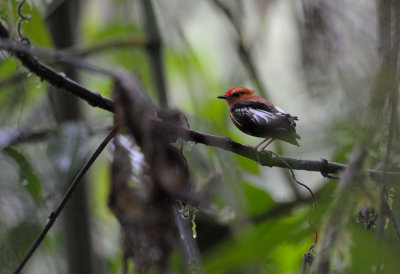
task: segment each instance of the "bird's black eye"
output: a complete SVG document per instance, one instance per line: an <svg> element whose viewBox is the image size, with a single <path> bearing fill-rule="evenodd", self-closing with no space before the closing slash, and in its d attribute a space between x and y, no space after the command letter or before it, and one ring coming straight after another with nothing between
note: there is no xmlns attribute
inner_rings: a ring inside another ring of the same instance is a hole
<svg viewBox="0 0 400 274"><path fill-rule="evenodd" d="M236 92L232 94L231 97L239 97L245 93L242 92Z"/></svg>

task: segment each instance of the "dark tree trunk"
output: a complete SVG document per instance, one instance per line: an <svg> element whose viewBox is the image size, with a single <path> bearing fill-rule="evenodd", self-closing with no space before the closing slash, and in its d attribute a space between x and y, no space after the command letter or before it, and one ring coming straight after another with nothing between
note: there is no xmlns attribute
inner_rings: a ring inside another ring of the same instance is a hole
<svg viewBox="0 0 400 274"><path fill-rule="evenodd" d="M62 214L63 218L63 226L65 237L65 243L68 267L69 273L74 274L80 273L84 274L97 273L94 269L90 226L87 191L85 182L81 182L80 186L76 190L70 201ZM64 1L53 1L47 8L47 16L46 20L54 45L56 49L62 49L74 45L76 40L79 15L79 0L68 0ZM55 87L49 87L49 94L56 119L59 124L70 121L78 121L83 118L81 113L79 101L77 97L66 92L57 90ZM64 65L59 68L68 76L74 80L78 80L78 73L72 66Z"/></svg>

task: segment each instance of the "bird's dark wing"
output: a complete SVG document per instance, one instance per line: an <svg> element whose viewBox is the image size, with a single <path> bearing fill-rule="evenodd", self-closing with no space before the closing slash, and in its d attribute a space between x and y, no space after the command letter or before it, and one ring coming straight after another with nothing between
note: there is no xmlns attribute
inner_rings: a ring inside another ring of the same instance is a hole
<svg viewBox="0 0 400 274"><path fill-rule="evenodd" d="M297 139L301 137L295 131L297 117L295 117L285 113L280 109L274 106L270 106L257 102L243 102L235 105L231 108L230 113L231 119L238 128L247 134L258 137L270 137L282 140L298 146Z"/></svg>

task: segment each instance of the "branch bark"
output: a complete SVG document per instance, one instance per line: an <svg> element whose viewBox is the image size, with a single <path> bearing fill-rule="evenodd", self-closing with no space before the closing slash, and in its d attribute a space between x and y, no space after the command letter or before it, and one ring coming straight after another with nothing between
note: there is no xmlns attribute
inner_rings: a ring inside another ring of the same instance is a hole
<svg viewBox="0 0 400 274"><path fill-rule="evenodd" d="M196 142L230 151L249 159L259 162L263 166L287 168L285 164L277 158L271 156L265 153L255 151L252 147L234 142L230 138L212 135L190 129L182 128L177 131L184 140ZM34 70L31 71L43 79L52 84L62 82L59 86L65 90L79 97L89 103L90 105L99 107L110 112L114 112L113 105L113 101L80 85L62 74L57 72L53 69L38 61L32 56L28 54L23 54L22 59L33 59ZM345 164L330 162L324 163L324 161L318 160L310 160L281 156L293 169L300 170L333 173L337 173L342 171L348 166ZM382 171L366 169L369 174L375 178L380 178ZM0 22L0 37L7 38L8 32ZM388 172L388 176L400 176L400 172ZM29 69L30 63L25 66ZM164 125L165 128L170 125ZM55 82L53 78L57 78ZM172 130L178 130L177 128Z"/></svg>
<svg viewBox="0 0 400 274"><path fill-rule="evenodd" d="M98 157L107 145L116 134L118 132L118 128L113 128L112 130L106 137L95 151L76 176L72 183L69 186L63 197L58 205L55 210L51 211L49 215L47 223L30 248L16 269L14 273L20 273L20 272L39 246L53 225L67 203L71 197L74 191L88 170Z"/></svg>
<svg viewBox="0 0 400 274"><path fill-rule="evenodd" d="M365 150L356 148L353 152L351 162L344 174L339 186L339 190L325 225L324 233L319 248L319 253L316 258L316 262L312 265L312 273L329 273L331 252L340 232L341 232L350 213L350 208L353 206L354 202L351 198L352 190L356 184L360 184L360 174L366 155Z"/></svg>
<svg viewBox="0 0 400 274"><path fill-rule="evenodd" d="M69 201L68 206L65 206L61 220L64 242L65 240L64 248L66 256L67 268L69 273L77 274L82 273L88 274L95 273L101 274L101 269L97 268L96 257L93 248L93 240L91 236L92 225L89 206L90 192L84 177L80 187L75 189L73 197ZM81 0L70 0L59 3L53 2L46 6L46 24L55 49L62 50L75 44L78 36L80 12L82 3ZM70 93L60 92L58 87L49 85L48 88L48 93L54 116L59 125L72 121L83 121L84 119L81 107L81 100ZM61 64L59 67L69 78L75 81L79 80L79 73L76 66L69 64ZM67 172L57 172L59 178L68 176ZM28 61L26 57L26 53L20 53ZM83 160L78 157L77 160Z"/></svg>
<svg viewBox="0 0 400 274"><path fill-rule="evenodd" d="M163 65L163 58L162 41L158 27L157 20L153 6L152 0L142 0L142 5L145 16L145 27L148 38L147 37L148 43L146 50L147 50L150 64L150 68L152 72L153 77L156 91L157 91L159 102L162 108L168 107L168 99L167 95L165 75Z"/></svg>
<svg viewBox="0 0 400 274"><path fill-rule="evenodd" d="M55 86L63 89L79 97L87 102L91 105L95 107L99 107L112 112L113 108L112 101L104 97L98 92L92 91L73 80L69 78L63 73L57 71L45 64L41 62L35 57L30 54L18 51L14 51L16 58L18 58L21 63L33 73L37 75L41 80L46 80L51 84ZM0 21L0 38L7 39L9 38L9 32Z"/></svg>

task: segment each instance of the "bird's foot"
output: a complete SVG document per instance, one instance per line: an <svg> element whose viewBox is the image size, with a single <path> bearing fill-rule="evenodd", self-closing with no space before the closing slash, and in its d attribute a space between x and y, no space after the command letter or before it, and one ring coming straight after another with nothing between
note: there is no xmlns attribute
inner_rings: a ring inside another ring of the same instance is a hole
<svg viewBox="0 0 400 274"><path fill-rule="evenodd" d="M263 149L264 150L259 150L259 152L267 155L270 157L272 157L273 153L272 151Z"/></svg>
<svg viewBox="0 0 400 274"><path fill-rule="evenodd" d="M266 157L271 158L273 156L273 152L268 150L262 149L264 150L258 150L256 146L255 148L254 148L257 153L256 154L257 161L259 164L263 164L262 163L261 159L265 157L260 157L262 154L268 156Z"/></svg>

